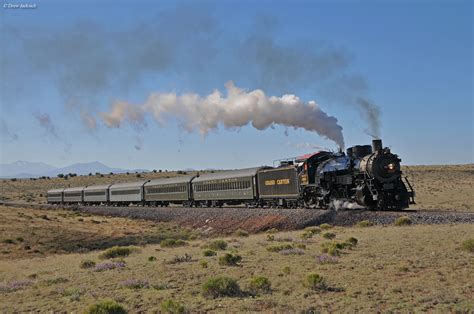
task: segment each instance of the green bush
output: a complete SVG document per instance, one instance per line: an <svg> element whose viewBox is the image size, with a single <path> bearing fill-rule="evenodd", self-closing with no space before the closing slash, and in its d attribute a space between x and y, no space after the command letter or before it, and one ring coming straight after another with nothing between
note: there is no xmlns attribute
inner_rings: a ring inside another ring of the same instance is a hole
<svg viewBox="0 0 474 314"><path fill-rule="evenodd" d="M279 245L275 245L268 247L267 246L267 251L272 252L279 252L283 250L287 250L295 248L290 244L281 244Z"/></svg>
<svg viewBox="0 0 474 314"><path fill-rule="evenodd" d="M405 216L400 216L402 217L397 218L394 223L396 227L397 226L402 226L411 225L412 223L411 219L409 217Z"/></svg>
<svg viewBox="0 0 474 314"><path fill-rule="evenodd" d="M331 225L327 223L322 223L324 224L319 225L319 228L323 230L326 230L332 228L332 225Z"/></svg>
<svg viewBox="0 0 474 314"><path fill-rule="evenodd" d="M208 247L213 250L226 250L227 246L227 242L223 240L216 240L210 243L209 243Z"/></svg>
<svg viewBox="0 0 474 314"><path fill-rule="evenodd" d="M203 251L203 256L208 257L214 256L218 254L214 251L209 249L207 249Z"/></svg>
<svg viewBox="0 0 474 314"><path fill-rule="evenodd" d="M231 297L237 296L241 295L241 290L236 280L232 278L223 276L221 277L217 277L209 279L203 286L202 293L204 297L208 298Z"/></svg>
<svg viewBox="0 0 474 314"><path fill-rule="evenodd" d="M100 253L99 258L104 259L108 259L120 257L126 257L132 253L132 248L128 247L122 247L117 246L110 248L105 251L101 254Z"/></svg>
<svg viewBox="0 0 474 314"><path fill-rule="evenodd" d="M200 263L201 267L204 268L208 268L208 262L205 260L201 260Z"/></svg>
<svg viewBox="0 0 474 314"><path fill-rule="evenodd" d="M474 238L472 238L467 240L466 240L462 242L462 249L469 252L474 253Z"/></svg>
<svg viewBox="0 0 474 314"><path fill-rule="evenodd" d="M355 225L360 228L361 228L373 226L373 222L372 224L371 222L367 220L362 220L364 221L360 221Z"/></svg>
<svg viewBox="0 0 474 314"><path fill-rule="evenodd" d="M273 234L267 234L266 236L266 240L269 241L274 241L275 237Z"/></svg>
<svg viewBox="0 0 474 314"><path fill-rule="evenodd" d="M305 228L303 233L300 237L304 239L311 238L315 235L319 234L321 232L321 228L319 227L314 226L310 226Z"/></svg>
<svg viewBox="0 0 474 314"><path fill-rule="evenodd" d="M243 258L239 255L235 255L230 253L226 253L226 254L220 257L219 260L219 265L226 266L237 266L238 264L242 259Z"/></svg>
<svg viewBox="0 0 474 314"><path fill-rule="evenodd" d="M306 281L305 283L308 288L312 290L326 290L327 288L327 286L324 278L318 274L314 273L312 273L307 276Z"/></svg>
<svg viewBox="0 0 474 314"><path fill-rule="evenodd" d="M283 271L284 274L289 275L291 272L291 268L289 266L285 266L282 271Z"/></svg>
<svg viewBox="0 0 474 314"><path fill-rule="evenodd" d="M322 236L326 239L334 239L336 236L336 234L331 232L325 232Z"/></svg>
<svg viewBox="0 0 474 314"><path fill-rule="evenodd" d="M237 229L239 230L236 230L234 234L237 236L242 237L248 237L249 235L249 233L245 230L241 229Z"/></svg>
<svg viewBox="0 0 474 314"><path fill-rule="evenodd" d="M185 306L178 302L171 300L167 300L161 303L161 308L162 312L166 313L175 314L179 314L186 313L186 311Z"/></svg>
<svg viewBox="0 0 474 314"><path fill-rule="evenodd" d="M249 292L254 295L262 294L271 292L271 284L269 279L265 277L261 276L257 276L252 278L249 285Z"/></svg>
<svg viewBox="0 0 474 314"><path fill-rule="evenodd" d="M127 312L123 306L111 300L107 300L92 305L87 309L85 313L88 314L126 314Z"/></svg>
<svg viewBox="0 0 474 314"><path fill-rule="evenodd" d="M83 260L82 262L81 260L80 266L81 268L86 269L92 268L95 267L96 263L92 260Z"/></svg>
<svg viewBox="0 0 474 314"><path fill-rule="evenodd" d="M185 246L188 244L186 241L180 239L176 240L177 239L167 238L169 239L165 239L160 242L160 246L164 248L172 247L176 247Z"/></svg>
<svg viewBox="0 0 474 314"><path fill-rule="evenodd" d="M353 247L357 245L358 243L358 239L354 238L355 237L351 237L349 238L345 241L346 245L347 243L349 247Z"/></svg>
<svg viewBox="0 0 474 314"><path fill-rule="evenodd" d="M321 245L322 249L321 248L322 253L326 253L332 256L339 256L340 254L340 250L344 248L345 246L339 243L335 242L326 242Z"/></svg>
<svg viewBox="0 0 474 314"><path fill-rule="evenodd" d="M149 256L148 259L148 261L152 262L157 260L158 259L154 256Z"/></svg>

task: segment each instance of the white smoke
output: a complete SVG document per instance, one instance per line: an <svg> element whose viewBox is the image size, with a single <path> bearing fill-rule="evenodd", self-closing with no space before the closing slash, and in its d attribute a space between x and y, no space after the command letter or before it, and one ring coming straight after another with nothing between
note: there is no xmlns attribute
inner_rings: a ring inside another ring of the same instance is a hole
<svg viewBox="0 0 474 314"><path fill-rule="evenodd" d="M342 128L335 117L329 116L322 110L315 101L303 102L296 95L288 94L279 97L266 95L263 91L258 89L248 92L235 86L232 81L225 84L227 96L217 90L204 97L194 93L190 93L179 95L175 93L152 93L144 104L136 106L126 102L115 102L109 112L99 114L107 127L117 128L127 122L137 127L145 126L145 114L152 114L155 120L162 126L170 118L176 119L182 128L190 132L197 131L203 136L222 125L227 129L234 129L242 127L250 123L255 129L262 130L277 124L287 127L301 128L318 134L337 143L340 147L344 147L344 141L342 133Z"/></svg>
<svg viewBox="0 0 474 314"><path fill-rule="evenodd" d="M354 209L363 209L366 208L354 202L352 202L341 200L334 200L330 202L329 207L335 210Z"/></svg>

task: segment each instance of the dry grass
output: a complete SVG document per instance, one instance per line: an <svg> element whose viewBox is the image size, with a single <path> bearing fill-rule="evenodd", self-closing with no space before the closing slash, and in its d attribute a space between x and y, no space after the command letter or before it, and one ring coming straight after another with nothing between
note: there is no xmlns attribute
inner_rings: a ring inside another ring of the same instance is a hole
<svg viewBox="0 0 474 314"><path fill-rule="evenodd" d="M425 166L406 166L402 169L405 175L407 175L416 192L416 205L412 208L428 209L437 210L474 211L474 197L471 195L474 190L474 164L466 165Z"/></svg>
<svg viewBox="0 0 474 314"><path fill-rule="evenodd" d="M293 239L292 244L304 243L306 247L303 255L283 255L266 250L274 243L266 241L266 234L223 238L228 244L227 250L218 252L216 256L206 257L207 268L201 266L204 247L209 243L209 239L193 240L185 247L162 248L158 245L149 245L123 259L126 267L97 272L90 268L81 268L81 260L91 260L101 264L100 251L56 255L51 251L44 257L9 254L10 260L0 261L0 284L9 284L15 281L29 281L13 292L0 292L0 312L47 312L54 311L83 312L89 305L108 299L114 300L131 312L160 310L162 304L168 300L173 300L193 312L213 311L226 312L255 311L297 312L312 309L328 312L374 312L378 311L413 312L425 311L442 312L468 312L474 310L474 254L462 249L462 242L473 237L474 225L400 226L353 228L335 227L331 229L341 242L353 237L359 240L357 246L342 251L337 263L320 264L316 262L322 243L329 242L318 234L309 239L301 239L302 231L276 233L276 238ZM243 292L238 297L207 298L203 293L203 286L209 279L223 276L236 279ZM111 236L125 226L138 233L139 228L145 229L144 222L114 220L99 225L91 223L82 227L82 231L99 226L106 230L94 229L93 233ZM62 231L65 241L80 227L60 215L59 220L35 218L30 226L42 225ZM252 280L259 276L267 277L272 289L255 297L250 293ZM219 257L229 252L243 256L238 267L219 266ZM324 277L325 287L321 290L308 289L306 281L312 272ZM59 239L42 233L47 229L34 229L37 237L42 239L43 247L54 246ZM21 217L15 214L1 217L2 224L23 224ZM190 255L189 261L181 263L168 263L176 257ZM140 289L124 288L124 282L141 282ZM149 261L149 256L154 256L157 260Z"/></svg>
<svg viewBox="0 0 474 314"><path fill-rule="evenodd" d="M185 239L192 235L191 231L180 228L170 223L158 223L151 221L88 215L76 212L63 210L38 210L26 208L19 208L0 206L0 259L15 259L49 255L55 253L81 252L112 247L118 245L139 245L149 243L159 243L166 238Z"/></svg>
<svg viewBox="0 0 474 314"><path fill-rule="evenodd" d="M404 174L408 176L415 189L417 195L416 200L417 204L412 208L430 209L435 210L439 209L443 210L474 211L474 199L471 194L474 189L474 164L466 165L424 166L407 166L403 167ZM46 179L39 179L35 181L28 179L20 179L14 182L8 179L0 180L0 200L9 201L31 203L46 203L45 193L48 189L58 188L80 186L118 182L126 182L147 179L173 177L179 175L175 172L168 172L166 173L141 173L141 178L137 178L135 173L110 175L105 173L103 177L95 175L74 177L67 180L58 178Z"/></svg>
<svg viewBox="0 0 474 314"><path fill-rule="evenodd" d="M145 173L140 173L138 178L136 173L124 174L108 174L71 177L67 179L54 177L50 179L38 179L34 180L28 179L18 179L15 181L8 179L0 179L0 200L14 202L37 203L46 203L46 192L51 189L73 187L101 184L105 184L129 182L162 178L166 178L179 176L177 172L165 172L159 173L147 172ZM187 175L195 174L195 172L188 172Z"/></svg>

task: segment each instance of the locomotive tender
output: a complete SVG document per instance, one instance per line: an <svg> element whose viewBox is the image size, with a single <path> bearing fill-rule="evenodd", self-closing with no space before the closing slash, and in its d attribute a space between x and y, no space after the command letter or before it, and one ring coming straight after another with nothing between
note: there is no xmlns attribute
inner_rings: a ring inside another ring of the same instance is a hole
<svg viewBox="0 0 474 314"><path fill-rule="evenodd" d="M181 204L185 206L216 207L243 204L254 207L296 207L317 208L361 207L377 210L401 210L414 203L414 192L407 178L402 176L400 165L401 159L388 148L383 148L381 140L373 140L372 145L359 145L348 148L346 152L333 152L323 151L283 161L279 167L260 167L216 172L199 175L134 182L50 190L47 194L49 204L126 205L131 204L157 206L167 206L171 204Z"/></svg>

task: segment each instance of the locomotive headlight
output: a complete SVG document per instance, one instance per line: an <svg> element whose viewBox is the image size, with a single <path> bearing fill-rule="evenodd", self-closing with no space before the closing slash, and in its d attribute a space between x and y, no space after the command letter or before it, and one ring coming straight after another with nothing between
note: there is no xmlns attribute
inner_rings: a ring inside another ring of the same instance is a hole
<svg viewBox="0 0 474 314"><path fill-rule="evenodd" d="M389 172L390 172L394 171L396 167L394 163L391 163L387 165L387 168Z"/></svg>

